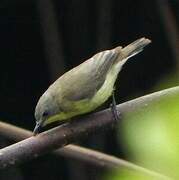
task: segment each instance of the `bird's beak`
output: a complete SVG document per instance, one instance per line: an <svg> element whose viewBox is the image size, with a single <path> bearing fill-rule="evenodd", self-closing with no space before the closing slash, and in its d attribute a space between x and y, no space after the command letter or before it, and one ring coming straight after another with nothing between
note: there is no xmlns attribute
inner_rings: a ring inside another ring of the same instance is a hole
<svg viewBox="0 0 179 180"><path fill-rule="evenodd" d="M41 132L43 122L41 121L39 122L37 122L35 127L33 131L33 135L35 136L40 133L40 130Z"/></svg>

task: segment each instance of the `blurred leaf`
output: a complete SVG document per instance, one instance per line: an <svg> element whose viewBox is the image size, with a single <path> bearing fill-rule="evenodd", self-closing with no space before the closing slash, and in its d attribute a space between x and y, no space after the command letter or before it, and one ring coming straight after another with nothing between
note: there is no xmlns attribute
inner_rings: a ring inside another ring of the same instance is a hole
<svg viewBox="0 0 179 180"><path fill-rule="evenodd" d="M160 80L160 84L159 82L154 88L154 91L158 91L164 89L172 87L177 86L179 85L179 73L177 72L172 72L172 73L168 75Z"/></svg>
<svg viewBox="0 0 179 180"><path fill-rule="evenodd" d="M143 174L136 172L132 171L134 172L127 170L117 170L119 171L114 171L105 176L104 180L158 180L155 177L147 176Z"/></svg>
<svg viewBox="0 0 179 180"><path fill-rule="evenodd" d="M140 165L145 167L170 176L179 178L179 173L178 169L179 165L179 160L178 156L179 152L179 95L168 98L162 98L159 102L155 103L147 104L145 108L137 111L126 116L123 121L122 126L120 123L119 137L123 143L125 149L129 154L129 158L136 162Z"/></svg>

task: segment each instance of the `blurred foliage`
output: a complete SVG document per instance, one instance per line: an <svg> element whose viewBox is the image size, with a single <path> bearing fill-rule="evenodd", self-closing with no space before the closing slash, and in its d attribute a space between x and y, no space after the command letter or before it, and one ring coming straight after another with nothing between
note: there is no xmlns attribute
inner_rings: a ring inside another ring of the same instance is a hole
<svg viewBox="0 0 179 180"><path fill-rule="evenodd" d="M165 76L160 80L160 84L159 82L154 88L153 87L154 91L158 91L164 89L172 87L177 86L179 85L179 73L177 72L172 72L171 74L167 74L166 78Z"/></svg>
<svg viewBox="0 0 179 180"><path fill-rule="evenodd" d="M129 160L141 166L179 180L179 173L178 169L179 165L179 160L178 156L179 152L179 94L177 95L173 95L169 97L163 97L158 101L154 103L146 104L145 108L140 109L125 116L123 121L119 125L118 137L123 146L125 152ZM119 172L107 174L109 175L105 179L110 179L114 180L119 179L133 180L137 179L141 179L145 180L152 179L151 177L145 177L139 173L134 172L125 170L119 170ZM171 82L166 80L166 84L162 82L161 86L155 88L160 88L164 86L170 86Z"/></svg>
<svg viewBox="0 0 179 180"><path fill-rule="evenodd" d="M154 177L149 176L139 173L140 172L136 172L132 171L134 172L127 170L122 169L124 170L119 169L121 170L117 171L113 171L113 172L108 174L104 179L107 180L158 180Z"/></svg>

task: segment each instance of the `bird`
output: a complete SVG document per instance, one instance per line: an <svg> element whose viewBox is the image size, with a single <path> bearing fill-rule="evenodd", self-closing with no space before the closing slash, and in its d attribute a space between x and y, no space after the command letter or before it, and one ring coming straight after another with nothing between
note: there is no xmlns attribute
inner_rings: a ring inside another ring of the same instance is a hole
<svg viewBox="0 0 179 180"><path fill-rule="evenodd" d="M116 80L121 69L128 59L134 56L142 51L144 47L151 43L150 39L142 37L124 47L120 46L112 49L103 51L96 54L84 62L65 73L61 76L53 83L49 87L43 94L39 99L35 108L35 113L36 125L33 132L34 135L37 135L43 127L54 122L69 122L73 117L94 111L98 107L108 100L113 95L113 107L115 108L114 88Z"/></svg>

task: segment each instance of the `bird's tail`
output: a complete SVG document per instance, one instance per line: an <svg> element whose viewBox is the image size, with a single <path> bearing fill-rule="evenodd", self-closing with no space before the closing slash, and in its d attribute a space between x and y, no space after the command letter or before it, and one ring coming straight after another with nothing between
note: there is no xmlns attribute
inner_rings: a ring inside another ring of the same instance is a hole
<svg viewBox="0 0 179 180"><path fill-rule="evenodd" d="M145 46L147 46L150 42L151 44L151 40L148 39L144 37L142 38L141 38L135 41L123 48L122 49L117 47L115 50L120 52L119 53L118 62L124 60L126 60L135 55L141 52Z"/></svg>
<svg viewBox="0 0 179 180"><path fill-rule="evenodd" d="M148 39L144 37L142 38L141 38L133 42L122 49L122 53L124 57L125 58L129 58L141 52L145 46L146 46L151 43L151 40Z"/></svg>

